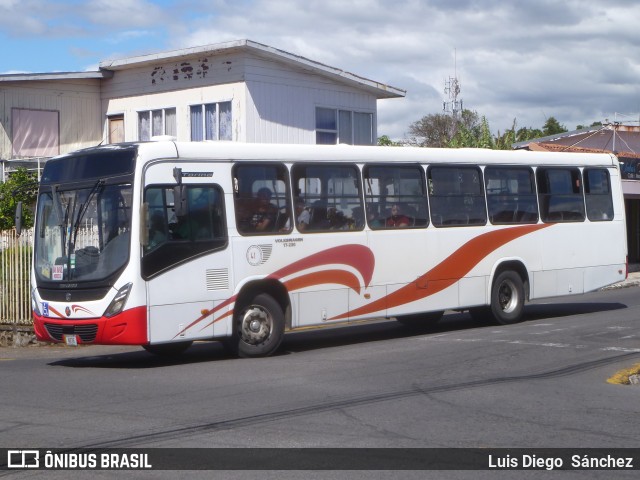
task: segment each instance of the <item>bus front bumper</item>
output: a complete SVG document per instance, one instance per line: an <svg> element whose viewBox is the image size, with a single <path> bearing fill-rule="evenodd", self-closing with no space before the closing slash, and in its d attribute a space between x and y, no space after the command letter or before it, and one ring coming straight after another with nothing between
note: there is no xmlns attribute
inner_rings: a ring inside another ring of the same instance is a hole
<svg viewBox="0 0 640 480"><path fill-rule="evenodd" d="M104 317L81 320L77 319L69 320L40 316L33 312L34 333L39 341L61 343L65 343L69 345L86 344L125 345L142 345L148 343L147 315L146 305L127 310L112 317Z"/></svg>

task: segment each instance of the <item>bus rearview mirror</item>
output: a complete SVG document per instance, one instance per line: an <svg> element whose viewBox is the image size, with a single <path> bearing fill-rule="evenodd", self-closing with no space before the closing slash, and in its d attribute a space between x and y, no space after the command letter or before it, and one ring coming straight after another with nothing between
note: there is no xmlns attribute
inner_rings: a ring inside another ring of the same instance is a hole
<svg viewBox="0 0 640 480"><path fill-rule="evenodd" d="M174 187L174 210L176 217L184 217L188 213L187 190L184 185L178 185Z"/></svg>

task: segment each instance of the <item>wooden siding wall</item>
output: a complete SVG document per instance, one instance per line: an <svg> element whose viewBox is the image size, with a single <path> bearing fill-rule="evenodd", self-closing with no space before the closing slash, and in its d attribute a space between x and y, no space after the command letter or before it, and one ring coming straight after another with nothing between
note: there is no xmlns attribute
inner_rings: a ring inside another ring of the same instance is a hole
<svg viewBox="0 0 640 480"><path fill-rule="evenodd" d="M102 139L102 121L99 91L100 87L99 80L87 80L59 81L51 82L34 80L26 82L3 82L0 86L0 159L12 159L12 108L59 111L60 137L60 153L64 153L98 144Z"/></svg>
<svg viewBox="0 0 640 480"><path fill-rule="evenodd" d="M325 77L299 69L294 69L281 63L269 61L255 57L247 57L245 61L246 81L250 97L247 105L246 118L247 142L315 144L315 110L316 106L370 113L373 114L373 138L376 139L376 114L377 104L376 97L354 87L333 82Z"/></svg>

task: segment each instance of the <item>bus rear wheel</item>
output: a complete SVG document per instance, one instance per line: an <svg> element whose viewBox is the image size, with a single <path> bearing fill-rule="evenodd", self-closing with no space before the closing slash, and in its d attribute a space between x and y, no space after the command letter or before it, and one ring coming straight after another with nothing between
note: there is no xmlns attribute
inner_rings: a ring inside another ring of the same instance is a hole
<svg viewBox="0 0 640 480"><path fill-rule="evenodd" d="M231 350L239 356L247 358L268 356L274 353L280 345L284 335L285 323L283 311L279 303L268 294L259 294L245 305L240 307L234 317L233 335L228 344Z"/></svg>
<svg viewBox="0 0 640 480"><path fill-rule="evenodd" d="M492 317L498 324L505 325L521 322L525 300L524 286L521 276L516 272L509 270L505 270L498 275L493 284L491 292L491 301L490 308Z"/></svg>

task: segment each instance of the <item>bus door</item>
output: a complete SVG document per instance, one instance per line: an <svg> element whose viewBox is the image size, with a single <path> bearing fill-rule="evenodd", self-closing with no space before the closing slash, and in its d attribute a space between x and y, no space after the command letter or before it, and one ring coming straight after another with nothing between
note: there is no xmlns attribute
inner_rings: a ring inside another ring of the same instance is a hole
<svg viewBox="0 0 640 480"><path fill-rule="evenodd" d="M146 224L146 237L143 241L142 274L147 282L147 298L149 325L149 338L151 343L174 341L204 339L228 334L226 322L216 322L215 308L231 296L230 279L231 257L228 252L228 238L225 218L224 191L224 177L210 165L200 164L182 166L180 171L176 171L177 183L172 170L174 164L156 164L148 169L145 175L143 214Z"/></svg>

